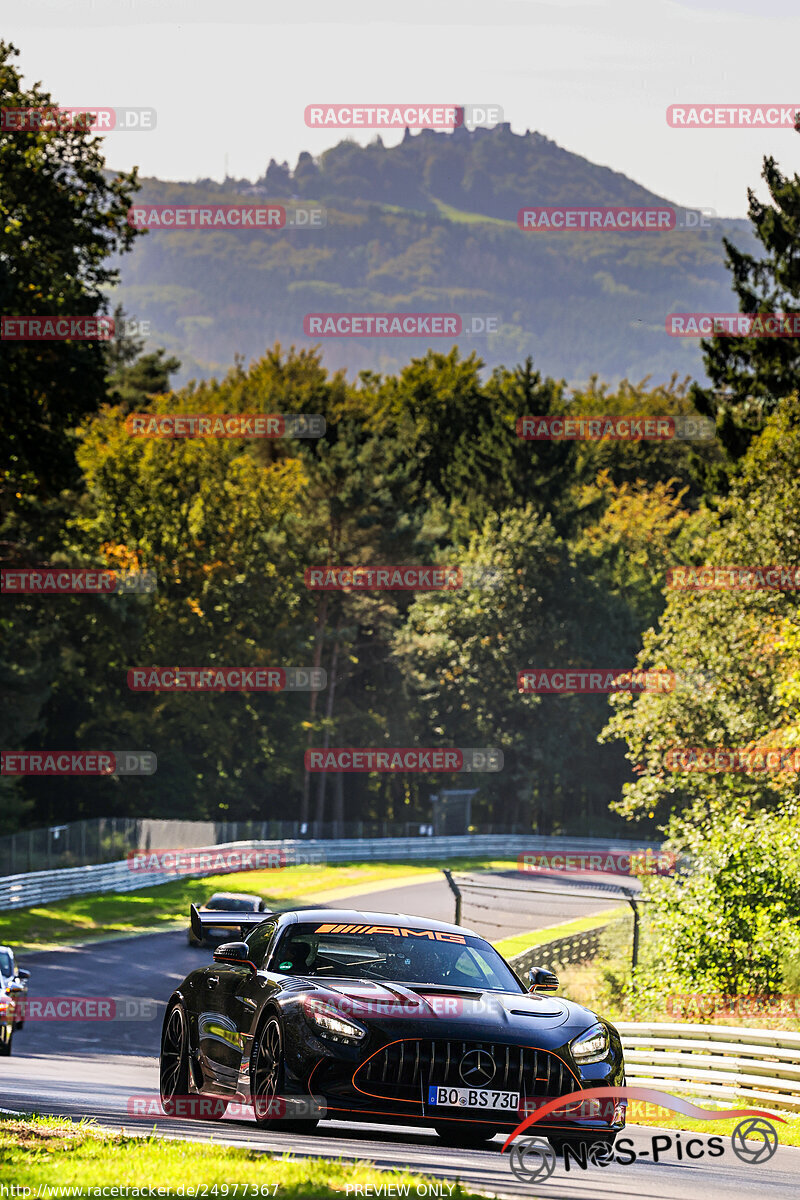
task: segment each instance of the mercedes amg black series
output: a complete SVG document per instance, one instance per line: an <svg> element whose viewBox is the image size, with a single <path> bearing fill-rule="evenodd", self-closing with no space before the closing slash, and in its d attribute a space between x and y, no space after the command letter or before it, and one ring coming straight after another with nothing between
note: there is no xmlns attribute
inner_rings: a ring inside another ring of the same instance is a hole
<svg viewBox="0 0 800 1200"><path fill-rule="evenodd" d="M219 945L210 964L190 973L169 999L163 1024L160 1065L161 1099L166 1113L220 1118L231 1102L252 1106L257 1123L276 1130L311 1131L321 1118L433 1127L447 1143L473 1145L513 1131L525 1117L552 1099L586 1088L624 1084L623 1050L616 1029L592 1011L551 994L559 984L551 972L534 967L528 988L487 941L464 927L397 914L306 908L274 914L196 910L190 916L197 941L212 927L238 927L243 940ZM567 1142L612 1142L624 1124L624 1105L600 1113L598 1102L574 1100L535 1127L559 1149Z"/></svg>

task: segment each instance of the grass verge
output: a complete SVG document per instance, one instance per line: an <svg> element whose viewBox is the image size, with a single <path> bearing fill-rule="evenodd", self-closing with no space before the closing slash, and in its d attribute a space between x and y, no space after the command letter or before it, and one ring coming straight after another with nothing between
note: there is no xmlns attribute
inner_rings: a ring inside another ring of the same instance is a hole
<svg viewBox="0 0 800 1200"><path fill-rule="evenodd" d="M232 873L201 878L184 878L131 892L77 896L34 907L0 912L0 944L22 947L30 951L118 935L160 931L188 921L189 903L202 903L216 890L250 892L262 895L270 906L285 907L288 901L309 902L334 890L361 890L365 885L396 882L397 886L411 884L439 868L436 862L394 863L376 863L362 864L310 865L289 866L282 869ZM507 862L486 863L470 859L447 864L455 869L510 868L515 864Z"/></svg>
<svg viewBox="0 0 800 1200"><path fill-rule="evenodd" d="M800 1032L800 1016L774 1015L768 1012L746 1016L734 1015L727 1011L704 1010L701 1004L693 1011L682 1012L672 1007L668 995L643 999L631 987L630 949L626 945L623 957L599 957L587 962L564 966L558 970L560 995L599 1012L613 1023L632 1021L726 1026L735 1029L765 1029L790 1033Z"/></svg>
<svg viewBox="0 0 800 1200"><path fill-rule="evenodd" d="M612 920L625 915L629 910L627 905L622 905L588 916L527 932L510 936L493 943L495 947L506 959L522 953L526 950L551 941L604 926Z"/></svg>
<svg viewBox="0 0 800 1200"><path fill-rule="evenodd" d="M405 1171L383 1172L366 1163L319 1159L300 1160L245 1149L151 1137L134 1137L102 1131L86 1121L76 1124L62 1118L35 1116L0 1120L0 1166L4 1183L34 1187L58 1187L56 1195L67 1196L66 1187L93 1188L105 1186L166 1188L171 1195L181 1186L180 1196L234 1196L233 1190L223 1191L238 1184L237 1197L279 1195L282 1200L324 1200L345 1195L347 1185L369 1185L395 1185L394 1195L398 1185L408 1185L411 1196L419 1185L432 1183L431 1179ZM477 1200L476 1194L455 1185L451 1194L454 1200Z"/></svg>
<svg viewBox="0 0 800 1200"><path fill-rule="evenodd" d="M629 1123L631 1127L663 1128L671 1130L703 1133L713 1135L730 1136L740 1119L721 1120L695 1120L653 1104L645 1106L636 1101ZM782 1113L785 1123L774 1120L779 1145L800 1147L800 1113ZM747 1098L745 1093L734 1100L725 1102L724 1108L757 1108L769 1111L762 1103ZM719 1102L708 1102L695 1094L684 1097L699 1107L712 1108ZM677 1092L672 1093L677 1096L682 1093ZM637 1081L631 1080L633 1086Z"/></svg>

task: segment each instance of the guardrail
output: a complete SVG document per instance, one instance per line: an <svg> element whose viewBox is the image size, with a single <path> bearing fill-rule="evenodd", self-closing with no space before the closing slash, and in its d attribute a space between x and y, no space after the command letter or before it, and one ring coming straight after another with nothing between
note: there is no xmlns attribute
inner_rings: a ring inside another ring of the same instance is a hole
<svg viewBox="0 0 800 1200"><path fill-rule="evenodd" d="M534 966L541 966L551 970L559 966L571 965L590 960L597 956L601 945L601 936L612 924L621 923L625 918L615 919L585 931L535 945L508 960L510 964L523 980L527 977L527 972Z"/></svg>
<svg viewBox="0 0 800 1200"><path fill-rule="evenodd" d="M745 1100L759 1107L800 1112L800 1033L700 1024L623 1023L615 1023L623 1042L627 1083L655 1086L667 1091L698 1093L709 1099Z"/></svg>
<svg viewBox="0 0 800 1200"><path fill-rule="evenodd" d="M96 817L0 836L0 875L117 862L131 851L154 846L185 849L237 842L346 839L363 839L429 836L428 826L419 822L359 821L303 822L273 819L233 821L185 820L164 818ZM496 823L482 823L475 833L510 836L525 833L524 825ZM604 828L586 829L583 836L602 837L614 836ZM435 831L441 836L450 836L463 830L442 826Z"/></svg>
<svg viewBox="0 0 800 1200"><path fill-rule="evenodd" d="M619 840L497 835L358 839L235 842L203 848L193 847L191 853L216 855L230 851L261 851L284 858L287 865L298 863L397 861L427 860L436 862L465 857L514 857L524 852L553 850L578 853L589 853L605 850L659 849L658 844ZM129 892L180 878L219 874L219 867L197 865L197 869L176 871L132 870L129 858L118 862L11 875L0 878L0 910L26 907L75 895L108 892Z"/></svg>

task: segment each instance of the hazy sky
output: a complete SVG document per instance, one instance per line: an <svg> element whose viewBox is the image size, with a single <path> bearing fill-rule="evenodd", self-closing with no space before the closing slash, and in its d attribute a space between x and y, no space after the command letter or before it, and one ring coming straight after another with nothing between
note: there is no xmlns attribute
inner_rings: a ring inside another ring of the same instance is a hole
<svg viewBox="0 0 800 1200"><path fill-rule="evenodd" d="M346 135L342 131L308 129L303 122L305 105L318 102L499 103L514 131L538 130L569 150L619 171L678 204L712 208L721 216L745 216L747 186L764 193L759 177L763 155L772 154L786 172L800 171L800 136L790 130L677 130L666 126L666 106L682 102L800 104L800 0L415 0L394 4L372 0L228 0L0 0L0 32L21 50L20 64L28 82L40 80L61 105L152 106L158 111L158 129L145 133L120 132L107 136L107 163L118 170L137 164L143 173L168 179L223 178L226 161L231 175L256 178L272 157L294 164L301 149L317 154ZM349 134L364 143L375 137L373 130ZM390 145L402 135L386 131L380 136Z"/></svg>

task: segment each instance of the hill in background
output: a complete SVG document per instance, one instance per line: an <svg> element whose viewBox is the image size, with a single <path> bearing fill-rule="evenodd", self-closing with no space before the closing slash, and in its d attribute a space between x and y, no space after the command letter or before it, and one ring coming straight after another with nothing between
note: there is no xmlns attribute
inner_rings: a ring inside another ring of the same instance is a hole
<svg viewBox="0 0 800 1200"><path fill-rule="evenodd" d="M516 218L520 207L538 205L662 206L670 203L622 175L565 150L539 133L513 134L507 124L488 130L425 131L387 149L378 138L366 148L345 140L315 159L303 152L294 170L272 161L259 181L171 183L146 178L139 199L146 204L262 203L266 200L324 205L325 227L256 231L152 230L121 263L122 283L115 294L130 315L150 323L150 345L164 345L184 363L178 382L225 372L237 354L253 359L275 342L299 346L316 343L303 333L303 317L310 312L448 312L497 315L498 332L457 338L464 351L475 350L489 366L515 363L532 354L538 370L577 384L595 374L612 383L621 378L665 380L673 373L703 375L698 341L668 338L663 324L669 311L725 311L735 308L721 243L723 233L750 249L752 238L748 221L710 220L710 227L637 233L520 231ZM324 359L330 369L394 371L433 344L447 350L453 339L324 338Z"/></svg>

